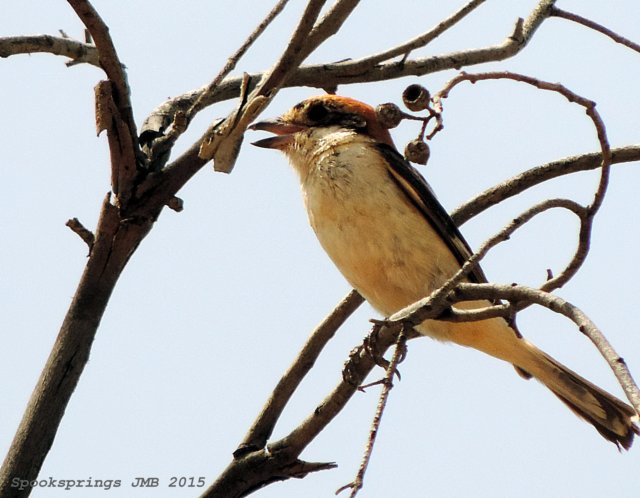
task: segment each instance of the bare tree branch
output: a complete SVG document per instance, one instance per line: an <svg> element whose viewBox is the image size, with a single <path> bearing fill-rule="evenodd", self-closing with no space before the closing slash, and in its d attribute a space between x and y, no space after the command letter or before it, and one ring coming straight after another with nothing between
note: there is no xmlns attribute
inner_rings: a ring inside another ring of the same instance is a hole
<svg viewBox="0 0 640 498"><path fill-rule="evenodd" d="M550 12L551 16L565 19L577 23L601 33L610 38L617 43L621 44L639 53L640 53L640 45L595 22L576 14L558 8L554 6Z"/></svg>
<svg viewBox="0 0 640 498"><path fill-rule="evenodd" d="M350 61L354 71L358 69L365 71L375 65L401 55L404 62L412 51L425 46L462 20L466 16L487 0L472 0L448 18L441 21L434 28L402 44L380 53L369 56L358 60Z"/></svg>
<svg viewBox="0 0 640 498"><path fill-rule="evenodd" d="M66 37L58 37L50 35L36 35L26 36L22 36L4 37L0 38L0 58L6 58L15 55L37 53L49 53L70 58L72 61L68 62L67 65L85 63L99 67L98 52L95 46L89 43L85 43Z"/></svg>
<svg viewBox="0 0 640 498"><path fill-rule="evenodd" d="M67 0L87 28L94 42L99 54L99 62L109 79L115 87L114 98L120 112L124 118L131 131L132 136L136 138L134 145L137 141L137 133L130 100L130 91L123 65L120 61L107 26L88 0Z"/></svg>
<svg viewBox="0 0 640 498"><path fill-rule="evenodd" d="M123 217L123 209L132 197L136 175L137 137L125 74L105 25L88 1L68 0L87 27L96 43L101 68L108 74L109 81L100 82L96 88L97 131L107 128L110 147L113 189L117 196L114 204L110 193L104 199L96 233L83 274L46 364L35 387L8 453L0 471L0 495L4 497L27 496L32 489L20 490L10 485L14 476L29 480L35 479L53 442L65 409L78 383L83 370L88 361L92 343L112 292L123 269L136 248L152 227L161 208L155 210L149 217L133 219Z"/></svg>
<svg viewBox="0 0 640 498"><path fill-rule="evenodd" d="M623 359L617 353L599 329L586 315L582 310L558 296L542 290L518 285L480 284L460 283L454 300L497 299L505 300L515 303L527 302L540 305L550 310L561 314L572 320L578 327L580 331L590 339L610 366L627 397L637 413L640 413L640 392Z"/></svg>
<svg viewBox="0 0 640 498"><path fill-rule="evenodd" d="M207 100L208 96L215 91L224 78L234 69L240 59L284 8L289 0L280 0L229 59L222 69L211 82L200 90L197 97L186 110L167 108L163 105L152 113L143 124L140 139L148 160L148 167L155 171L162 169L171 149L181 134L185 132L194 116L205 107L202 103ZM177 115L184 123L180 126L175 125Z"/></svg>
<svg viewBox="0 0 640 498"><path fill-rule="evenodd" d="M28 496L32 488L21 490L10 485L15 476L31 481L37 477L43 462L52 444L66 407L88 360L92 344L112 291L121 272L135 248L152 227L153 222L149 220L132 223L123 223L108 194L103 201L98 227L89 257L79 284L48 359L30 399L13 441L0 470L0 495L4 498Z"/></svg>
<svg viewBox="0 0 640 498"><path fill-rule="evenodd" d="M121 99L120 105L131 107L130 102L127 102L130 96L130 92L123 66L119 60L115 47L109 33L109 29L88 0L68 0L68 2L85 25L91 36L99 53L99 58L100 64L111 81L116 85Z"/></svg>
<svg viewBox="0 0 640 498"><path fill-rule="evenodd" d="M335 468L336 464L332 462L305 462L291 457L287 454L275 454L264 449L246 455L238 460L234 460L221 474L213 484L202 494L200 498L242 498L270 484L292 478L302 478L310 473Z"/></svg>
<svg viewBox="0 0 640 498"><path fill-rule="evenodd" d="M229 173L233 168L247 127L266 107L276 94L289 76L315 48L334 32L344 21L350 10L349 8L335 9L328 13L317 27L315 23L325 2L310 0L290 40L289 44L274 67L263 78L244 103L244 97L249 91L248 82L252 79L245 74L241 88L241 101L237 109L230 115L220 127L216 127L211 135L201 144L200 157L214 160L214 170ZM341 0L345 5L353 3L351 1Z"/></svg>
<svg viewBox="0 0 640 498"><path fill-rule="evenodd" d="M368 467L382 418L393 384L393 379L397 372L397 368L400 362L404 360L407 351L406 346L407 337L404 329L401 329L396 342L394 351L385 372L385 375L381 382L383 387L379 397L362 460L355 478L352 482L340 488L336 491L336 495L342 491L347 489L351 489L350 498L354 498L363 486L365 473ZM373 327L382 327L382 325L376 325Z"/></svg>
<svg viewBox="0 0 640 498"><path fill-rule="evenodd" d="M550 8L556 0L542 0L525 21L519 20L513 33L501 44L481 49L471 49L442 55L383 64L378 64L375 59L368 60L364 65L364 59L353 61L349 60L336 63L293 67L284 79L278 84L282 87L308 86L316 88L329 89L337 88L340 84L349 84L380 81L408 76L420 76L444 70L502 60L512 57L521 51L527 44L541 23L548 17ZM335 32L357 3L353 0L341 0L334 7L318 24L309 37L306 51L312 50L322 41ZM160 121L166 122L166 116L172 116L179 111L187 111L202 94L204 89L200 88L171 99L162 104L148 117L146 121L154 121L156 115L160 116ZM215 103L235 98L239 95L243 77L226 78L219 84L216 90L206 97L202 97L200 106L209 106ZM250 74L248 91L253 91L260 82L267 82L265 73ZM452 16L458 21L462 15L460 11ZM304 58L307 53L300 52Z"/></svg>
<svg viewBox="0 0 640 498"><path fill-rule="evenodd" d="M342 409L355 392L366 376L376 365L371 356L365 352L365 347L360 347L353 354L351 360L352 381L348 382L343 380L289 436L269 444L267 449L262 449L244 454L239 459L234 459L211 486L202 494L202 498L221 498L245 496L253 490L265 486L275 479L282 480L293 477L289 472L290 462L300 462L297 457L304 449ZM385 333L380 336L378 345L384 350L394 343L395 339L391 334Z"/></svg>
<svg viewBox="0 0 640 498"><path fill-rule="evenodd" d="M267 97L279 88L290 73L299 66L302 61L322 42L322 38L314 40L315 44L311 44L311 39L308 34L313 30L315 23L326 0L310 0L294 32L291 37L288 45L274 66L261 80L256 92L256 96L262 96Z"/></svg>
<svg viewBox="0 0 640 498"><path fill-rule="evenodd" d="M85 25L93 40L98 51L100 65L107 75L110 83L100 83L96 88L96 117L99 129L107 129L111 157L112 185L116 204L123 208L127 205L132 194L133 186L136 177L139 152L137 131L130 99L130 91L123 65L120 61L107 26L88 0L68 0L68 2ZM108 116L103 116L101 112L107 112Z"/></svg>
<svg viewBox="0 0 640 498"><path fill-rule="evenodd" d="M450 214L456 225L460 226L478 214L502 201L519 194L532 187L554 178L577 172L596 169L602 165L602 155L599 151L565 158L532 168L486 190L457 208ZM624 147L615 148L611 150L611 158L612 164L640 161L640 145L633 145Z"/></svg>
<svg viewBox="0 0 640 498"><path fill-rule="evenodd" d="M359 0L337 0L333 6L329 10L315 25L309 34L308 50L313 50L313 48L320 46L323 42L338 32L343 23L349 16L360 2Z"/></svg>
<svg viewBox="0 0 640 498"><path fill-rule="evenodd" d="M595 128L601 149L601 171L599 183L592 202L580 216L581 220L581 225L578 248L569 264L562 273L548 280L541 288L548 291L561 287L572 278L586 260L590 242L593 220L603 201L607 189L611 164L611 152L604 123L596 108L596 103L579 95L560 84L543 81L526 75L504 71L502 72L491 72L474 74L462 73L450 80L433 98L437 124L430 136L432 137L443 128L442 111L443 99L447 98L451 90L461 83L467 81L474 83L488 80L505 79L524 83L545 91L550 91L560 94L570 102L584 107Z"/></svg>
<svg viewBox="0 0 640 498"><path fill-rule="evenodd" d="M321 351L337 330L356 309L364 302L364 298L353 289L312 333L308 340L292 364L279 381L255 422L234 454L236 458L249 451L253 451L264 448L280 415L297 387L313 366Z"/></svg>
<svg viewBox="0 0 640 498"><path fill-rule="evenodd" d="M217 87L222 81L235 67L237 63L255 41L265 30L269 25L285 7L289 0L279 0L279 1L243 43L239 49L230 57L225 65L215 78L206 86L187 112L187 119L189 119L196 113L204 107L202 103Z"/></svg>

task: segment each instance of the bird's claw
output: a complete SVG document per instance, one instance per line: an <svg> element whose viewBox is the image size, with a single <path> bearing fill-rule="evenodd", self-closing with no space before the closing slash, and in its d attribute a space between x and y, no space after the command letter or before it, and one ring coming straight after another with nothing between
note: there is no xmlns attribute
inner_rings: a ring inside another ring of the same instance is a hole
<svg viewBox="0 0 640 498"><path fill-rule="evenodd" d="M357 366L360 362L363 354L368 356L374 363L385 370L389 368L390 362L383 357L384 352L379 349L379 335L381 328L387 324L387 320L378 320L372 319L373 327L370 333L364 339L362 345L351 350L349 358L345 363L342 373L343 380L356 388L360 391L364 391L365 389L385 382L385 378L366 384L361 384L362 380L357 370ZM398 363L402 362L406 356L406 347L401 352ZM401 381L401 375L397 367L393 372Z"/></svg>

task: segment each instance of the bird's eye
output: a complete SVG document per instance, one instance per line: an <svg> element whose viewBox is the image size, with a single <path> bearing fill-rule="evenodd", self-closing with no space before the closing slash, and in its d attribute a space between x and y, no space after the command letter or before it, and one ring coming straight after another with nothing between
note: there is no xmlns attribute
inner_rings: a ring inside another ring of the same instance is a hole
<svg viewBox="0 0 640 498"><path fill-rule="evenodd" d="M315 122L320 122L326 119L329 114L329 110L321 103L317 103L310 106L307 111L307 116L310 121Z"/></svg>

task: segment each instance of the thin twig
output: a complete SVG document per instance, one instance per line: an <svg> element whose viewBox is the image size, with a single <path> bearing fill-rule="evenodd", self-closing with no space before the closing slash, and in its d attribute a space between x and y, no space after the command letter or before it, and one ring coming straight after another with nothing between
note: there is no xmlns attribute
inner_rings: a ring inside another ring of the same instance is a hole
<svg viewBox="0 0 640 498"><path fill-rule="evenodd" d="M92 249L95 239L94 233L89 230L76 218L72 218L66 222L66 226L68 227L82 239L87 245L90 251Z"/></svg>
<svg viewBox="0 0 640 498"><path fill-rule="evenodd" d="M554 6L550 11L550 16L561 18L574 22L594 30L610 38L617 43L621 44L639 53L640 53L640 45L593 21L576 14L558 8Z"/></svg>
<svg viewBox="0 0 640 498"><path fill-rule="evenodd" d="M315 25L309 34L308 39L308 50L313 50L330 37L337 33L344 22L360 2L360 0L338 0Z"/></svg>
<svg viewBox="0 0 640 498"><path fill-rule="evenodd" d="M402 55L406 57L412 51L425 46L462 20L470 13L487 0L472 0L465 5L449 17L438 23L435 27L424 33L404 43L380 53L376 54L349 62L354 68L361 67L365 69L398 56Z"/></svg>
<svg viewBox="0 0 640 498"><path fill-rule="evenodd" d="M200 148L200 157L207 160L213 159L215 171L230 173L234 166L247 127L266 107L275 96L291 73L297 69L302 62L332 31L327 28L316 32L316 36L308 36L316 26L316 21L326 0L310 0L307 5L287 47L274 66L261 80L246 102L242 102L226 119L224 123L211 134L202 144ZM241 87L241 95L246 94L249 90L248 82L252 79L249 75L244 75ZM337 30L347 17L340 18L330 19L336 25L331 27Z"/></svg>
<svg viewBox="0 0 640 498"><path fill-rule="evenodd" d="M198 97L188 110L186 114L187 119L192 119L194 115L206 106L204 103L228 74L235 68L238 62L251 46L262 34L271 23L280 13L284 8L289 0L279 0L278 2L235 52L231 55L222 69L211 82L204 87Z"/></svg>
<svg viewBox="0 0 640 498"><path fill-rule="evenodd" d="M382 418L393 384L393 378L397 371L398 364L403 360L406 354L406 345L407 337L403 327L398 335L394 351L391 359L387 367L384 378L382 382L383 387L381 391L365 448L362 460L355 478L352 482L338 489L335 494L339 494L342 490L351 489L350 498L355 498L358 492L363 486L365 474L372 455L374 446L380 426Z"/></svg>
<svg viewBox="0 0 640 498"><path fill-rule="evenodd" d="M298 24L291 37L288 45L274 66L265 76L256 89L256 96L262 96L267 97L272 95L282 84L288 75L300 65L300 64L310 53L316 47L309 44L309 34L312 30L323 6L326 0L310 0L307 5L303 14Z"/></svg>

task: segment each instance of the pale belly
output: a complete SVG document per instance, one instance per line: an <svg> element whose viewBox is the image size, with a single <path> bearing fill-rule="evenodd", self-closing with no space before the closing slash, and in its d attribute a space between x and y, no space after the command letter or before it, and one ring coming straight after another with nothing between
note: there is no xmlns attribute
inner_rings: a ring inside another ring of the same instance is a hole
<svg viewBox="0 0 640 498"><path fill-rule="evenodd" d="M303 189L310 222L322 246L349 283L360 292L375 309L387 316L428 295L448 279L460 268L454 256L417 209L403 196L399 188L388 175L383 165L378 169L370 164L365 174L351 175L349 171L344 172L346 181L340 182L340 188L336 188L334 178L317 177ZM437 325L424 332L437 337L447 332Z"/></svg>

